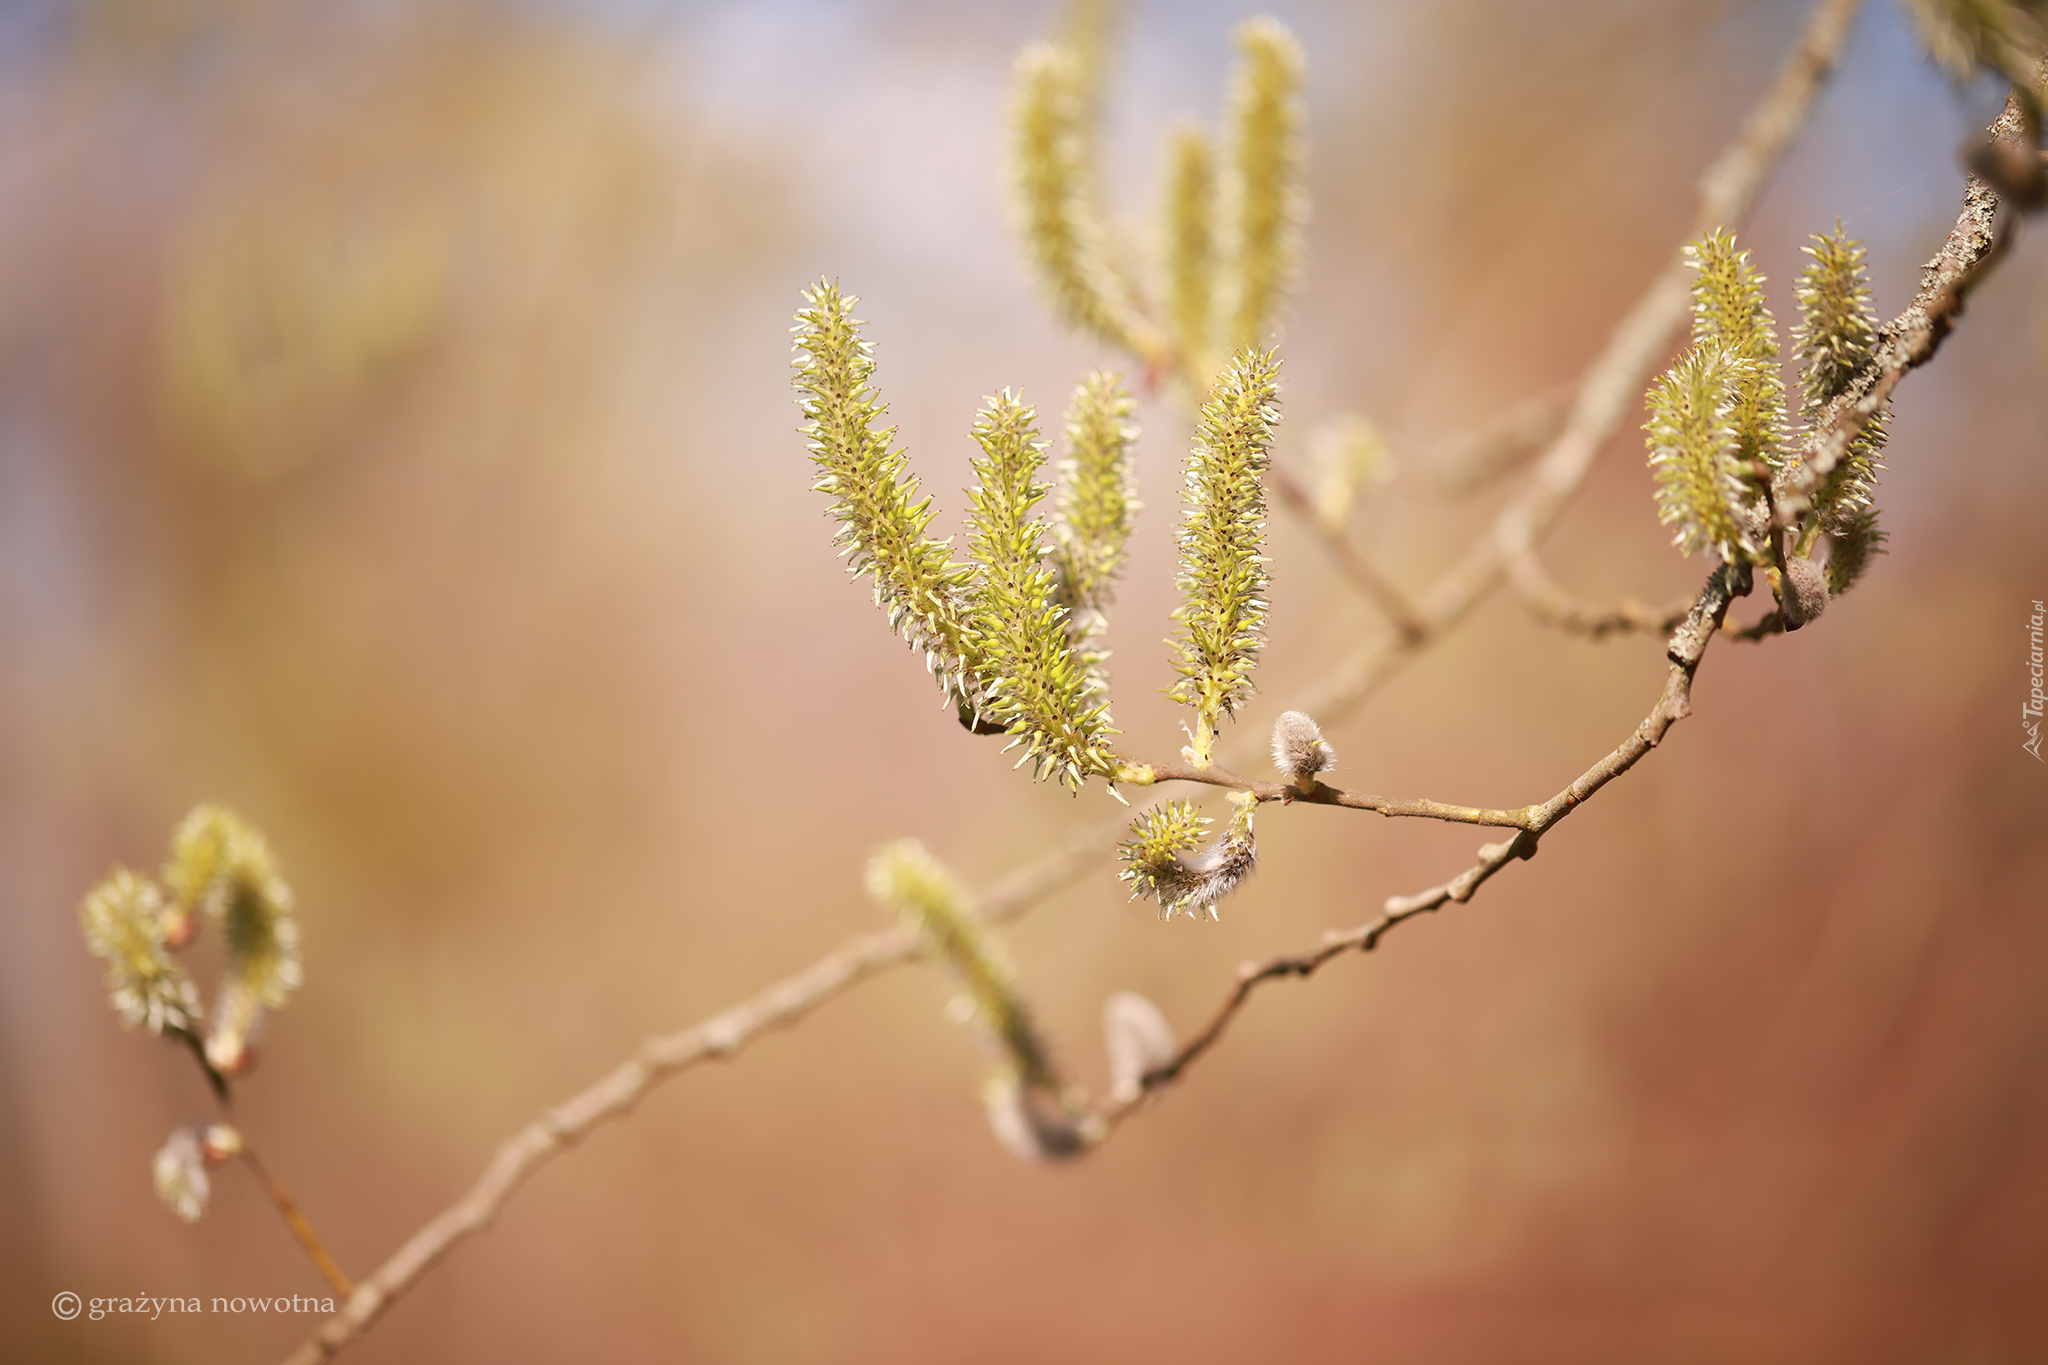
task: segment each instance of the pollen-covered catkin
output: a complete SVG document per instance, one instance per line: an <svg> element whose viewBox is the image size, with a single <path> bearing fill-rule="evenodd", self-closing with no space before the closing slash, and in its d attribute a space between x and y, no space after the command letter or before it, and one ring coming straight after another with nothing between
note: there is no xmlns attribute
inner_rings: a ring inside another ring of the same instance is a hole
<svg viewBox="0 0 2048 1365"><path fill-rule="evenodd" d="M1334 749L1323 736L1317 723L1304 712L1287 711L1277 718L1272 731L1271 750L1275 767L1291 781L1306 790L1312 787L1315 775L1332 768L1337 758Z"/></svg>

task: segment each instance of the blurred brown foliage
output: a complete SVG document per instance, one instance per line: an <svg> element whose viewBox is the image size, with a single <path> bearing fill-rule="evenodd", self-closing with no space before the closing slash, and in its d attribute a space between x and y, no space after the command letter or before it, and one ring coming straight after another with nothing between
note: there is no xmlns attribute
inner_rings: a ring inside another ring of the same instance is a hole
<svg viewBox="0 0 2048 1365"><path fill-rule="evenodd" d="M834 562L786 395L786 317L821 270L863 295L901 437L956 518L977 397L1009 382L1052 411L1089 358L1045 320L1005 234L997 162L1009 54L1053 21L1036 7L341 4L102 2L20 10L0 58L0 1072L0 1355L58 1362L282 1355L311 1319L53 1320L51 1295L325 1293L255 1188L228 1178L195 1228L152 1198L147 1158L172 1126L209 1112L193 1068L112 1021L74 927L76 898L115 861L147 864L193 800L228 800L267 830L303 908L308 985L271 1027L237 1115L352 1272L363 1274L470 1180L496 1138L615 1059L879 922L858 888L866 850L907 833L979 880L1108 805L1029 784L958 727ZM1478 901L1260 1001L1188 1084L1075 1169L1022 1168L985 1132L972 1037L942 1020L943 978L898 972L725 1069L689 1076L535 1181L491 1234L461 1249L359 1349L380 1360L1223 1360L1997 1362L2047 1357L2048 778L2018 747L2026 611L2048 587L2048 252L2023 239L1933 367L1903 386L1883 494L1894 553L1811 631L1707 657L1694 721ZM1292 314L1284 461L1325 417L1363 410L1411 448L1571 376L1684 231L1692 178L1767 79L1799 7L1728 0L1356 7L1279 5L1311 51L1314 216L1306 287ZM1186 1028L1244 960L1298 947L1464 865L1475 834L1299 808L1263 820L1264 870L1213 926L1161 925L1102 872L1012 934L1017 970L1075 1070L1100 1081L1096 1012L1112 989L1144 990ZM1334 736L1350 786L1502 805L1547 795L1636 724L1663 674L1655 644L1553 638L1501 600ZM1900 305L1960 196L1954 146L1994 106L1931 75L1892 10L1875 7L1746 237L1786 318L1803 234L1840 216L1870 242L1879 310ZM1180 415L1145 413L1145 518L1114 628L1120 719L1136 752L1176 747L1163 655ZM1113 104L1112 185L1143 185L1166 113L1212 102L1234 9L1139 6ZM1585 592L1654 600L1696 585L1657 527L1634 437L1618 441L1558 537L1554 569ZM1374 626L1297 529L1280 526L1260 726ZM1425 583L1485 517L1408 482L1366 511L1384 565Z"/></svg>

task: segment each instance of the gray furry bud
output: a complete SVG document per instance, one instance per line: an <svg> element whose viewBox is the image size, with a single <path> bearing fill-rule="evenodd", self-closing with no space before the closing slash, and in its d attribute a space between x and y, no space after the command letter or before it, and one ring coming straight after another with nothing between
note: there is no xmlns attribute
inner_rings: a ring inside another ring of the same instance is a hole
<svg viewBox="0 0 2048 1365"><path fill-rule="evenodd" d="M1304 712L1288 711L1278 716L1272 732L1271 751L1276 768L1303 790L1308 790L1316 774L1330 769L1336 761L1335 749L1324 738L1316 722Z"/></svg>
<svg viewBox="0 0 2048 1365"><path fill-rule="evenodd" d="M1821 615L1828 603L1829 592L1823 567L1810 559L1796 557L1789 560L1782 579L1781 608L1787 630L1796 630Z"/></svg>

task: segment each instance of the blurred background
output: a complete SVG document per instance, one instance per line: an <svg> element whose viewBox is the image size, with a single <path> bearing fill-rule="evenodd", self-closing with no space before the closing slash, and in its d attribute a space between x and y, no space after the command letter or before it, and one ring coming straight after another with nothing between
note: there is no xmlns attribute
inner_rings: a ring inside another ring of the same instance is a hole
<svg viewBox="0 0 2048 1365"><path fill-rule="evenodd" d="M862 296L884 393L948 531L959 524L975 406L1007 383L1054 416L1095 352L1051 323L1009 233L1000 159L1011 57L1061 22L1053 3L265 3L261 0L12 0L0 13L0 1355L16 1361L260 1361L284 1354L317 1318L53 1319L51 1296L329 1294L245 1174L223 1169L206 1219L184 1225L152 1193L149 1159L171 1128L213 1112L190 1059L118 1026L76 927L79 896L117 863L150 870L190 804L224 800L268 832L301 905L307 979L237 1093L237 1120L358 1277L469 1184L501 1137L657 1033L695 1021L885 920L859 889L867 852L909 834L979 885L1112 805L1033 784L961 728L835 558L788 394L788 326L803 283L831 275ZM1881 499L1893 552L1813 630L1708 654L1693 721L1480 897L1256 1001L1218 1052L1100 1153L1066 1169L1023 1166L991 1140L976 1094L985 1061L936 969L893 972L725 1065L687 1074L540 1176L355 1348L364 1361L881 1361L1998 1362L2048 1359L2048 774L2020 749L2027 616L2048 580L2048 248L2023 238L1932 367L1902 385ZM1388 434L1401 474L1360 509L1358 534L1415 591L1453 560L1503 495L1447 500L1429 477L1432 443L1574 376L1687 230L1695 178L1773 75L1805 7L1761 0L1453 0L1430 6L1281 2L1310 55L1313 214L1276 458L1303 468L1318 425L1360 411ZM1242 961L1297 949L1469 864L1476 833L1325 810L1268 810L1261 873L1208 925L1159 922L1102 868L1008 933L1012 962L1072 1072L1099 1087L1102 999L1136 988L1192 1030ZM1660 644L1553 636L1499 599L1333 733L1345 786L1493 805L1543 799L1632 731L1662 683ZM1879 0L1745 232L1784 321L1806 233L1841 220L1869 243L1878 309L1899 309L1960 204L1956 147L1997 112L1999 90L1946 84ZM1140 235L1157 199L1157 138L1175 113L1217 114L1238 7L1132 4L1110 78L1105 184ZM1143 408L1144 517L1113 628L1119 721L1138 754L1178 749L1164 653L1183 412L1164 400ZM1585 594L1660 600L1697 584L1656 523L1638 433L1619 436L1552 543L1551 567ZM1249 736L1380 629L1296 523L1275 518L1273 632Z"/></svg>

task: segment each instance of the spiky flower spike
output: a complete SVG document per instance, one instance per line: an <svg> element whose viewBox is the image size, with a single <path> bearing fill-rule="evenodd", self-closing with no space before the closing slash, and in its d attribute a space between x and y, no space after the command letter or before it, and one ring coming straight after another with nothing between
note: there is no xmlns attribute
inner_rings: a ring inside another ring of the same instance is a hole
<svg viewBox="0 0 2048 1365"><path fill-rule="evenodd" d="M1304 793L1314 789L1316 775L1333 767L1337 756L1313 718L1300 711L1286 711L1277 718L1271 735L1271 751L1275 767Z"/></svg>
<svg viewBox="0 0 2048 1365"><path fill-rule="evenodd" d="M246 1065L248 1040L264 1011L282 1008L302 980L297 927L292 917L292 896L262 835L233 812L216 804L196 806L176 829L162 879L180 911L203 913L221 926L228 954L227 971L206 1040L206 1059L223 1074L232 1074Z"/></svg>
<svg viewBox="0 0 2048 1365"><path fill-rule="evenodd" d="M1045 444L1036 436L1034 411L1007 389L989 400L977 419L973 435L982 449L973 466L978 479L968 520L975 574L970 594L969 627L978 664L975 680L982 711L1024 746L1039 778L1055 775L1072 788L1089 775L1111 771L1107 703L1096 699L1087 671L1067 635L1062 609L1053 601L1053 570L1047 566L1043 529L1030 515L1051 488L1036 479L1045 458Z"/></svg>
<svg viewBox="0 0 2048 1365"><path fill-rule="evenodd" d="M1856 371L1870 360L1877 344L1878 320L1870 301L1864 245L1845 234L1839 219L1832 234L1816 234L1804 250L1812 259L1796 287L1802 318L1793 335L1796 352L1804 364L1802 416L1810 423L1827 403L1844 392ZM1860 431L1841 460L1811 496L1814 531L1844 527L1871 504L1890 410L1887 402Z"/></svg>
<svg viewBox="0 0 2048 1365"><path fill-rule="evenodd" d="M1778 345L1775 323L1763 299L1763 277L1751 267L1748 252L1738 249L1733 234L1715 230L1684 249L1685 260L1697 273L1693 286L1693 337L1697 348L1719 343L1733 358L1752 363L1736 374L1734 398L1729 414L1737 473L1754 484L1768 481L1762 470L1776 471L1785 462L1785 391L1777 368Z"/></svg>
<svg viewBox="0 0 2048 1365"><path fill-rule="evenodd" d="M891 629L920 651L952 701L969 703L966 677L970 644L961 602L970 574L951 558L950 544L926 533L934 513L930 496L920 498L916 479L906 472L907 451L891 448L895 427L876 428L887 409L871 385L875 362L852 311L858 299L823 281L803 293L805 307L795 315L795 382L811 457L820 475L813 488L833 498L832 516L841 526L835 538L854 577L870 576L877 605L886 611Z"/></svg>
<svg viewBox="0 0 2048 1365"><path fill-rule="evenodd" d="M1168 315L1174 344L1192 386L1203 387L1210 371L1217 288L1216 172L1210 139L1198 124L1183 121L1168 135L1169 185L1165 211L1165 257Z"/></svg>
<svg viewBox="0 0 2048 1365"><path fill-rule="evenodd" d="M1301 226L1306 216L1306 195L1302 189L1304 112L1300 94L1305 63L1300 45L1283 25L1267 15L1246 20L1233 35L1242 56L1232 82L1229 115L1231 150L1230 278L1232 293L1227 312L1229 345L1236 351L1262 343L1299 267Z"/></svg>
<svg viewBox="0 0 2048 1365"><path fill-rule="evenodd" d="M1829 533L1829 558L1826 568L1826 582L1831 596L1840 596L1861 579L1872 559L1885 552L1883 546L1888 537L1877 525L1877 511L1873 508L1866 508L1850 516L1841 527Z"/></svg>
<svg viewBox="0 0 2048 1365"><path fill-rule="evenodd" d="M1098 371L1087 376L1077 388L1065 419L1069 454L1063 465L1052 556L1055 601L1067 610L1066 634L1080 656L1093 695L1106 698L1107 679L1102 666L1107 655L1090 647L1106 627L1106 610L1114 601L1114 586L1127 558L1127 542L1139 505L1132 448L1139 432L1132 420L1133 403L1119 376Z"/></svg>
<svg viewBox="0 0 2048 1365"><path fill-rule="evenodd" d="M1092 198L1092 136L1082 62L1073 49L1060 43L1037 43L1025 49L1017 58L1013 134L1012 171L1025 241L1038 274L1062 320L1114 346L1153 361L1164 355L1163 339L1139 314L1129 284L1111 267L1104 250L1105 232Z"/></svg>
<svg viewBox="0 0 2048 1365"><path fill-rule="evenodd" d="M1124 866L1118 877L1132 886L1132 898L1152 899L1169 908L1194 888L1191 873L1179 855L1199 848L1212 821L1189 802L1175 799L1144 810L1130 824L1131 837L1119 846L1119 858Z"/></svg>
<svg viewBox="0 0 2048 1365"><path fill-rule="evenodd" d="M1647 394L1649 462L1656 476L1660 522L1677 527L1672 541L1686 555L1709 548L1729 562L1755 560L1758 552L1749 532L1750 490L1738 472L1737 439L1731 414L1738 399L1743 374L1755 363L1737 359L1716 342L1688 350Z"/></svg>
<svg viewBox="0 0 2048 1365"><path fill-rule="evenodd" d="M1173 801L1145 810L1131 825L1132 838L1120 846L1119 855L1125 866L1119 878L1132 884L1134 897L1157 900L1166 919L1183 912L1197 919L1206 911L1211 920L1218 918L1214 907L1255 870L1257 855L1253 827L1257 799L1248 792L1234 792L1229 795L1235 810L1222 838L1191 859L1179 856L1198 847L1210 821L1187 802Z"/></svg>
<svg viewBox="0 0 2048 1365"><path fill-rule="evenodd" d="M1179 535L1181 603L1173 613L1181 628L1172 640L1180 680L1168 690L1174 699L1197 710L1190 758L1199 766L1210 762L1217 720L1247 699L1254 690L1251 675L1263 642L1267 584L1263 546L1265 509L1262 479L1279 413L1276 405L1279 358L1275 350L1251 349L1237 353L1221 372L1203 407L1185 472L1184 517Z"/></svg>
<svg viewBox="0 0 2048 1365"><path fill-rule="evenodd" d="M195 987L167 953L162 898L157 885L123 868L113 873L86 895L79 908L80 924L89 952L108 961L106 981L111 1004L127 1027L144 1026L154 1033L195 1031L201 1008Z"/></svg>

